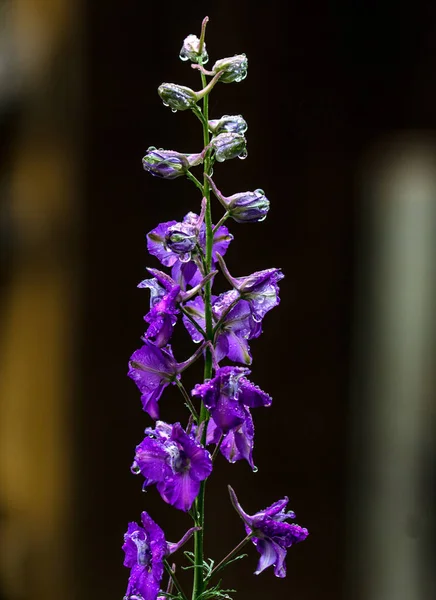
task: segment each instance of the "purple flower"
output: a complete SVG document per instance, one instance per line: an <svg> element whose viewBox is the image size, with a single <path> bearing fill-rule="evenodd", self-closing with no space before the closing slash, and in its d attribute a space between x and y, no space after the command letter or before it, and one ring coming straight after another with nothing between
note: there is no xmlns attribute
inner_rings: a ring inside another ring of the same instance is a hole
<svg viewBox="0 0 436 600"><path fill-rule="evenodd" d="M141 399L143 406L143 410L149 414L153 419L159 419L159 413L158 402L164 390L170 383L175 383L179 378L181 373L196 360L203 350L203 345L187 360L182 363L177 363L174 358L170 346L161 349L148 340L144 340L145 342L142 347L134 352L130 358L128 376L135 381L141 393Z"/></svg>
<svg viewBox="0 0 436 600"><path fill-rule="evenodd" d="M222 435L223 437L220 447L220 451L223 455L230 463L234 463L245 458L254 472L258 468L254 465L253 458L254 436L254 424L249 409L245 407L245 420L239 425L224 434L220 428L218 428L212 417L210 418L207 431L207 444L219 444Z"/></svg>
<svg viewBox="0 0 436 600"><path fill-rule="evenodd" d="M127 532L124 536L124 543L122 548L125 553L124 566L131 569L125 600L156 600L159 590L164 568L163 562L167 551L167 544L162 530L145 511L141 513L142 527L135 522L129 523Z"/></svg>
<svg viewBox="0 0 436 600"><path fill-rule="evenodd" d="M180 290L179 286L175 285L168 291L160 285L157 279L153 278L141 282L138 287L150 289L150 311L145 315L144 319L149 325L144 337L150 340L157 346L161 348L167 345L171 337L174 326L177 320L177 315L179 311L176 308L177 300Z"/></svg>
<svg viewBox="0 0 436 600"><path fill-rule="evenodd" d="M186 433L179 423L171 425L158 421L154 429L150 428L145 429L146 437L137 447L132 469L133 473L141 473L145 478L144 486L155 484L164 501L183 511L189 510L198 494L201 482L209 476L212 470L212 462L209 452L195 440L193 436Z"/></svg>
<svg viewBox="0 0 436 600"><path fill-rule="evenodd" d="M174 220L162 223L147 234L147 250L164 265L172 268L171 274L174 281L180 286L182 290L186 290L187 285L195 286L202 280L202 275L197 265L195 251L191 243L189 252L181 255L175 251L174 246L168 245L168 241L171 237L171 233L181 227L188 230L191 237L193 229L198 228L198 244L204 254L206 249L206 228L200 216L190 212L184 218L182 223L178 223ZM218 259L218 254L224 255L233 237L225 226L220 226L214 235L212 260L214 266Z"/></svg>
<svg viewBox="0 0 436 600"><path fill-rule="evenodd" d="M128 523L128 531L124 535L124 543L122 548L125 553L124 566L131 569L127 590L124 600L155 600L158 594L163 573L163 562L165 557L177 551L192 535L197 528L190 528L178 543L166 542L163 531L151 518L145 510L141 515L142 527L135 522Z"/></svg>
<svg viewBox="0 0 436 600"><path fill-rule="evenodd" d="M284 562L288 548L294 544L305 540L308 535L308 530L293 523L285 523L289 519L295 519L295 514L291 511L285 512L288 501L287 497L275 503L263 510L251 516L244 512L240 505L233 489L229 485L229 491L232 503L235 509L244 521L247 534L254 535L251 539L260 554L260 558L255 574L258 574L270 566L274 566L274 574L278 577L282 578L286 576L286 566Z"/></svg>
<svg viewBox="0 0 436 600"><path fill-rule="evenodd" d="M241 297L250 303L253 319L258 322L262 320L266 313L279 304L280 300L278 283L284 276L280 269L274 268L256 272L248 276L236 278L231 276L224 261L221 256L217 256L223 272L230 284L240 293Z"/></svg>
<svg viewBox="0 0 436 600"><path fill-rule="evenodd" d="M248 340L259 336L261 332L261 325L253 320L249 303L244 300L239 300L239 294L235 289L213 298L212 310L215 323L220 322L220 327L216 339L216 358L218 362L227 356L230 360L246 364L251 364L252 360L249 347ZM205 314L204 301L202 297L198 296L193 300L186 303L185 308L192 318L204 329L205 325ZM183 321L194 342L201 342L203 337L188 318L184 316Z"/></svg>
<svg viewBox="0 0 436 600"><path fill-rule="evenodd" d="M177 379L179 371L178 365L173 356L169 347L166 349L162 349L154 345L151 341L145 340L145 344L139 349L134 352L130 358L128 376L135 381L141 393L141 399L143 406L143 410L149 414L153 419L157 419L159 415L158 401L166 387Z"/></svg>
<svg viewBox="0 0 436 600"><path fill-rule="evenodd" d="M269 406L272 401L271 397L254 384L247 380L245 375L249 374L251 370L241 367L226 366L217 370L214 378L202 384L197 384L191 392L193 396L200 396L210 412L215 424L224 434L243 424L247 418L247 409L262 406Z"/></svg>

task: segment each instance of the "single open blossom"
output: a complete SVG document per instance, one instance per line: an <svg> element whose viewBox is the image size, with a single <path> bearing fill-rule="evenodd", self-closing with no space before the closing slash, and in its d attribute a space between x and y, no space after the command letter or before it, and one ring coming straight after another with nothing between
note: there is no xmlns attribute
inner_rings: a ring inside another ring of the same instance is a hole
<svg viewBox="0 0 436 600"><path fill-rule="evenodd" d="M124 600L156 600L159 590L164 568L163 562L165 557L177 551L192 535L197 528L190 528L178 543L167 542L162 530L151 518L145 510L141 515L142 526L134 522L128 523L128 529L124 536L124 543L122 548L125 553L124 566L131 569L127 590Z"/></svg>
<svg viewBox="0 0 436 600"><path fill-rule="evenodd" d="M174 230L183 226L193 236L194 227L198 227L198 244L203 253L206 251L206 228L200 217L191 211L184 218L182 224L174 220L162 223L147 234L147 247L150 254L156 256L163 265L172 268L171 274L174 281L185 291L188 285L195 286L202 280L202 274L196 261L195 251L191 245L190 255L181 255L168 244L168 240ZM220 226L214 234L212 261L212 268L216 263L218 254L224 255L233 237L225 226Z"/></svg>
<svg viewBox="0 0 436 600"><path fill-rule="evenodd" d="M169 345L165 348L159 348L150 341L146 339L143 346L134 352L130 358L128 375L137 385L141 393L141 399L144 411L148 413L153 419L159 419L159 413L158 402L165 388L171 383L175 383L180 378L180 373L196 360L203 348L201 347L186 361L182 363L177 363L173 355Z"/></svg>
<svg viewBox="0 0 436 600"><path fill-rule="evenodd" d="M150 428L145 429L146 436L136 449L135 459L131 469L135 473L141 473L145 478L144 487L155 484L164 501L183 511L188 511L198 494L201 482L209 476L212 470L212 462L209 452L190 435L185 432L179 423L171 425L158 421L154 429Z"/></svg>
<svg viewBox="0 0 436 600"><path fill-rule="evenodd" d="M289 501L287 497L258 512L251 516L244 512L240 505L233 489L229 486L231 500L234 507L244 521L247 534L252 534L252 541L260 554L259 562L255 574L259 574L267 568L273 565L275 576L282 578L286 576L286 566L284 562L289 547L306 539L308 535L308 530L294 523L287 523L287 519L295 519L295 514L291 511L286 512L285 509Z"/></svg>
<svg viewBox="0 0 436 600"><path fill-rule="evenodd" d="M145 510L141 515L142 527L135 522L129 523L127 532L124 536L124 543L122 548L125 553L124 566L131 569L127 590L124 600L156 600L159 591L164 569L163 561L167 551L167 544L163 531L151 518Z"/></svg>
<svg viewBox="0 0 436 600"><path fill-rule="evenodd" d="M180 286L175 285L168 291L160 285L157 278L143 280L138 287L146 288L150 288L150 311L145 315L144 319L149 325L144 337L152 342L157 346L161 348L167 345L172 335L173 328L177 320L178 311L176 307L178 298L180 291Z"/></svg>
<svg viewBox="0 0 436 600"><path fill-rule="evenodd" d="M254 320L260 322L267 312L279 304L280 300L278 283L284 276L280 269L274 268L256 272L248 276L235 278L231 276L222 257L218 256L219 263L225 276L231 285L240 293L241 297L249 302Z"/></svg>
<svg viewBox="0 0 436 600"><path fill-rule="evenodd" d="M251 364L252 360L248 340L258 337L261 332L261 325L252 318L250 306L246 300L239 300L239 293L235 290L231 290L216 297L212 296L212 310L215 323L220 323L220 327L216 337L215 352L215 357L218 362L226 357L235 362L246 364ZM205 327L205 307L202 296L198 296L185 304L185 310L190 316L204 331ZM183 321L194 342L201 342L204 338L188 318L184 316Z"/></svg>
<svg viewBox="0 0 436 600"><path fill-rule="evenodd" d="M226 366L218 369L212 379L202 384L197 384L192 391L192 396L200 396L216 424L224 434L244 423L247 417L246 409L264 406L270 406L272 401L271 397L254 384L244 377L249 374L251 370L241 367Z"/></svg>
<svg viewBox="0 0 436 600"><path fill-rule="evenodd" d="M219 428L211 417L208 423L207 434L207 444L218 444L222 438L220 446L220 452L230 463L234 463L245 458L253 471L258 470L253 461L254 435L254 424L249 408L244 408L245 419L241 424L231 429L226 434Z"/></svg>

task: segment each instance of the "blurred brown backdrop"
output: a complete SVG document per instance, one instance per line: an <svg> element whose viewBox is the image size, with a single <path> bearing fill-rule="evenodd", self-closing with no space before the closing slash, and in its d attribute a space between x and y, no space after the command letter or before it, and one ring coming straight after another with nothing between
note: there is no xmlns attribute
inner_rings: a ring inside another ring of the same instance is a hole
<svg viewBox="0 0 436 600"><path fill-rule="evenodd" d="M208 551L218 559L240 540L240 523L228 503L224 484L232 483L249 513L288 493L299 522L310 529L310 538L288 554L288 579L280 582L269 572L254 578L255 552L228 571L226 587L237 587L239 600L281 596L309 600L431 600L435 595L433 571L435 542L435 357L436 150L436 6L432 3L319 2L267 3L240 2L151 4L139 1L72 3L61 0L4 0L0 7L0 232L1 236L0 345L0 597L11 600L122 598L128 575L120 548L126 525L146 508L174 541L190 521L161 502L154 490L142 495L139 481L129 473L134 448L149 420L141 411L137 389L126 377L128 357L138 346L149 297L136 288L148 265L158 266L145 252L145 234L160 221L181 217L198 202L188 181L163 182L145 175L140 160L149 145L190 152L198 150L202 135L194 117L163 108L155 89L164 80L197 87L199 76L176 58L185 35L197 32L204 14L211 18L206 40L211 60L245 51L249 57L249 76L242 84L215 88L211 105L212 116L242 113L248 122L249 159L216 166L216 179L225 194L262 186L273 206L263 225L231 226L236 237L228 253L229 268L237 275L277 265L284 269L280 307L266 317L263 337L253 343L253 380L274 397L273 407L256 415L256 476L243 464L218 463L207 500ZM178 419L177 394L170 389L162 401L163 418ZM176 340L176 357L185 358L192 347L182 333ZM200 372L194 370L187 382L193 385Z"/></svg>

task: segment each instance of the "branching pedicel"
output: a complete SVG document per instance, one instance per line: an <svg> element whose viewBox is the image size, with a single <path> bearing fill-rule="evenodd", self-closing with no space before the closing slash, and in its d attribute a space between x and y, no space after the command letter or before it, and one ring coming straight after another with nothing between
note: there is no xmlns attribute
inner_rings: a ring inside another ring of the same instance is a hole
<svg viewBox="0 0 436 600"><path fill-rule="evenodd" d="M148 268L152 277L138 285L150 289L150 310L145 317L148 327L143 337L143 345L131 356L128 374L140 389L143 408L155 422L154 427L146 428L144 440L137 446L132 471L144 478L143 487L155 485L164 501L191 516L193 525L178 543L168 543L162 530L144 510L140 525L131 522L124 537L125 566L131 569L125 600L153 600L166 597L187 600L188 596L179 583L172 556L193 534L194 552L184 552L193 570L192 600L229 597L228 590L221 590L215 575L240 556L240 550L250 540L260 554L256 575L272 565L277 578L286 576L285 560L287 548L307 537L307 530L287 520L296 518L294 513L285 511L288 502L286 498L251 516L243 511L233 490L229 487L230 499L245 525L246 536L236 548L217 564L203 556L205 482L212 472L214 460L219 452L231 463L244 458L255 471L253 459L254 430L251 408L271 406L272 398L248 379L250 370L244 366L219 366L223 358L246 366L253 362L248 341L261 335L264 315L279 303L278 283L283 277L280 269L272 268L242 277L232 277L222 259L233 237L224 224L229 218L241 223L255 223L265 220L270 204L262 190L238 193L225 198L212 179L213 162L246 157L245 120L240 116L230 116L209 120L208 97L216 83L239 82L247 76L247 57L243 54L218 60L209 72L203 66L208 60L205 42L207 17L203 20L200 39L191 34L185 39L180 55L181 60L190 60L201 75L202 88L198 93L185 86L164 83L157 90L164 103L174 111L191 110L202 124L204 149L196 155L149 148L143 160L143 168L153 175L166 179L187 176L201 192L200 214L189 212L181 222L171 221L160 224L147 235L148 251L166 267L171 268L171 275L156 269ZM171 384L178 387L189 414L185 429L180 423L168 424L159 420L159 401L165 388ZM190 358L180 363L175 360L169 343L174 326L180 316L193 341L201 344ZM190 365L204 355L204 382L196 385L190 395L183 385L182 374ZM217 296L212 294L213 279L219 267L231 286L230 290ZM211 190L225 211L216 225L212 225ZM198 180L191 172L191 168L203 164L203 176ZM162 591L162 581L165 569L168 576L166 591Z"/></svg>

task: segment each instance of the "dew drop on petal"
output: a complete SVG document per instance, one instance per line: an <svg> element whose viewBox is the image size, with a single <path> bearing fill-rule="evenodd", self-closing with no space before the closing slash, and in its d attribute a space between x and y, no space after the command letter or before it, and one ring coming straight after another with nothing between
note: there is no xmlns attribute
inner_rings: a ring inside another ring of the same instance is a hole
<svg viewBox="0 0 436 600"><path fill-rule="evenodd" d="M259 470L257 466L254 466L252 470L253 473L257 473Z"/></svg>
<svg viewBox="0 0 436 600"><path fill-rule="evenodd" d="M177 111L177 109L173 108L171 108L171 112L174 113L178 112Z"/></svg>
<svg viewBox="0 0 436 600"><path fill-rule="evenodd" d="M181 52L179 55L180 60L183 60L181 61L186 62L188 59L188 57L184 55Z"/></svg>
<svg viewBox="0 0 436 600"><path fill-rule="evenodd" d="M247 158L248 154L248 152L247 151L243 151L238 157L239 159L243 160Z"/></svg>

